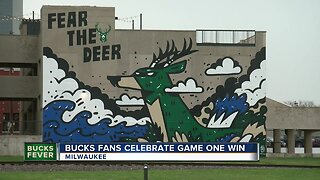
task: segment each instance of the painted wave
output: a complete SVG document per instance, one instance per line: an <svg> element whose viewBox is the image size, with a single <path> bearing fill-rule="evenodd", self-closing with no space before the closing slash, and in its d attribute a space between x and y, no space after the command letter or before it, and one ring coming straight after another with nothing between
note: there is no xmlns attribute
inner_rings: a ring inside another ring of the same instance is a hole
<svg viewBox="0 0 320 180"><path fill-rule="evenodd" d="M107 118L103 119L97 123L92 125L88 123L88 119L92 116L91 112L85 110L78 113L70 122L66 122L62 120L63 114L68 111L72 111L76 106L75 102L67 100L58 100L48 103L43 109L43 142L113 142L135 140L146 135L147 131L147 125L142 125L126 126L125 122L120 123L115 126L110 127L111 119Z"/></svg>

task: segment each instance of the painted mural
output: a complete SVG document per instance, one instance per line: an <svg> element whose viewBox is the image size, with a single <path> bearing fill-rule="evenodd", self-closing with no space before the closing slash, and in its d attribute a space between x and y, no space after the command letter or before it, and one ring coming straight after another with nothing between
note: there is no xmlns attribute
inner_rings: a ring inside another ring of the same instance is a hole
<svg viewBox="0 0 320 180"><path fill-rule="evenodd" d="M266 94L265 90L266 82L265 66L266 66L265 48L263 48L252 57L249 67L244 68L240 61L228 55L217 59L212 59L210 64L204 64L201 73L210 78L223 77L227 80L213 89L201 87L196 77L188 76L173 82L172 75L183 74L190 62L196 60L187 58L200 52L189 37L182 40L183 46L175 46L176 41L168 40L167 45L159 48L159 52L153 52L153 56L148 65L135 69L127 75L111 74L106 71L105 76L105 81L118 89L130 89L118 97L109 96L108 91L104 91L101 87L94 87L84 83L78 77L78 72L71 71L67 59L60 58L49 46L43 48L43 137L44 142L121 142L125 141L146 142L259 142L264 149L266 132L265 125L267 109L265 105ZM210 94L204 101L192 106L186 104L184 95L203 94ZM131 111L121 107L140 107ZM138 92L139 96L130 94L130 92ZM100 34L100 41L108 41L102 39Z"/></svg>

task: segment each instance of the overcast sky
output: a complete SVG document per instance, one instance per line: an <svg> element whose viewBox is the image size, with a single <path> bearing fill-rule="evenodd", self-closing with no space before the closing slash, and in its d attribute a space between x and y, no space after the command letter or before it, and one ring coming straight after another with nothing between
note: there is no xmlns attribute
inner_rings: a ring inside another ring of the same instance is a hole
<svg viewBox="0 0 320 180"><path fill-rule="evenodd" d="M259 31L267 31L267 97L281 102L291 100L297 100L312 101L320 106L320 8L320 0L222 0L155 0L92 0L88 1L80 0L24 0L24 14L29 18L32 11L35 11L37 17L39 17L40 11L42 5L85 5L94 6L115 7L117 17L122 18L137 16L141 13L143 14L143 29L150 29L191 30L202 29L251 29ZM121 21L116 23L116 28L131 28L131 23ZM138 29L139 24L135 23ZM138 22L138 17L134 20Z"/></svg>

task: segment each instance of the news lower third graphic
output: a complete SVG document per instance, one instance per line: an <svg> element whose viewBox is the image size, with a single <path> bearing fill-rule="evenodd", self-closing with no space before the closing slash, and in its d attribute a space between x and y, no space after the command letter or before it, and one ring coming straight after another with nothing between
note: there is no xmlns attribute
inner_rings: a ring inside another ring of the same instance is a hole
<svg viewBox="0 0 320 180"><path fill-rule="evenodd" d="M259 161L259 147L257 143L56 143L25 143L25 161L44 161L48 160L69 161Z"/></svg>
<svg viewBox="0 0 320 180"><path fill-rule="evenodd" d="M56 161L57 159L57 145L54 143L25 143L24 148L25 146L24 160L27 161Z"/></svg>

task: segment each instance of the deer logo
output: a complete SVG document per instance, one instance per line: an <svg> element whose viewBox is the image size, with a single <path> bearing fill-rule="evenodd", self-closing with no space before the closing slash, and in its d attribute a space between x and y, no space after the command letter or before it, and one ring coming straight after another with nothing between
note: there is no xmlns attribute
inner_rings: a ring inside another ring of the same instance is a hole
<svg viewBox="0 0 320 180"><path fill-rule="evenodd" d="M108 25L109 27L110 28L105 30L107 31L102 31L100 27L97 26L99 25L98 22L95 26L96 30L98 33L100 37L100 41L104 43L105 42L107 41L107 37L109 33L111 31L111 27L112 26Z"/></svg>
<svg viewBox="0 0 320 180"><path fill-rule="evenodd" d="M192 40L190 39L189 46L184 38L184 44L182 50L177 49L173 41L171 48L168 42L164 53L160 47L159 51L159 55L157 56L153 53L153 59L149 67L141 68L137 70L130 76L108 76L107 78L113 86L133 89L141 91L142 97L146 102L153 124L159 127L163 136L163 142L178 141L182 142L193 141L216 141L220 138L235 132L235 129L217 129L206 127L202 124L190 113L189 109L178 94L166 92L165 89L174 86L169 75L181 73L185 70L187 64L187 60L176 62L178 60L197 51L198 50L192 50Z"/></svg>

